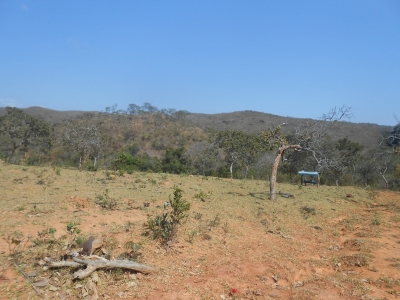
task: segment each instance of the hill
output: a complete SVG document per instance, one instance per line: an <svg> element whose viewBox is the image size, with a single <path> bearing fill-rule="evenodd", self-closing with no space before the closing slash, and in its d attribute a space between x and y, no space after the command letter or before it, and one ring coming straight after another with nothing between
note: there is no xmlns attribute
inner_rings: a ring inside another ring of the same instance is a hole
<svg viewBox="0 0 400 300"><path fill-rule="evenodd" d="M289 133L301 123L314 121L311 119L305 119L279 116L271 114L253 111L241 111L235 112L216 114L210 114L190 113L185 116L185 120L194 127L198 127L202 129L231 130L233 129L255 134L270 127L274 127L285 122L289 123L284 128L284 132ZM380 142L382 133L390 132L393 128L389 126L367 123L338 122L332 129L332 135L338 138L348 137L351 140L359 143L368 148L373 148ZM40 107L31 107L23 109L26 113L52 123L57 123L80 116L88 112L86 111L60 111L52 110ZM5 108L0 108L0 115L5 113Z"/></svg>
<svg viewBox="0 0 400 300"><path fill-rule="evenodd" d="M256 134L270 127L274 127L285 122L289 124L283 128L284 132L289 133L302 123L312 122L312 119L308 119L284 117L271 114L252 111L241 111L239 112L217 114L188 114L187 119L193 124L201 128L209 128L221 130L229 130L233 129L240 130L250 133ZM363 145L367 148L375 147L380 142L382 134L391 131L393 127L367 123L355 123L342 121L335 124L331 129L331 133L334 137L339 138L347 137L351 140L359 143Z"/></svg>
<svg viewBox="0 0 400 300"><path fill-rule="evenodd" d="M44 120L53 124L61 123L62 122L66 120L71 119L84 114L88 112L84 111L58 111L36 106L32 107L21 109L26 113L33 116ZM6 108L4 107L0 107L0 115L2 115L6 113Z"/></svg>

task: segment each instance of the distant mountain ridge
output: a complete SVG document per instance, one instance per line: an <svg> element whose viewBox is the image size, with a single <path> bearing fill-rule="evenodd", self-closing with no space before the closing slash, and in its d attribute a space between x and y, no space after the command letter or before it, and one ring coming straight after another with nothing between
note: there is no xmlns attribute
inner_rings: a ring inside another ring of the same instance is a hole
<svg viewBox="0 0 400 300"><path fill-rule="evenodd" d="M85 113L89 113L86 111L59 111L45 108L37 106L33 106L33 107L26 108L22 108L21 110L30 115L35 117L40 118L46 121L54 124L63 122L63 121L76 117ZM6 113L6 108L4 107L0 107L0 115L2 115Z"/></svg>
<svg viewBox="0 0 400 300"><path fill-rule="evenodd" d="M286 122L288 125L284 126L284 132L289 133L297 126L301 123L315 121L312 119L305 119L289 117L284 117L271 114L253 111L239 111L236 112L213 114L190 113L186 116L186 120L194 126L204 129L229 130L239 130L255 134L259 133L267 128L276 126ZM347 137L351 140L359 143L368 148L374 147L380 142L382 134L392 131L393 127L389 126L367 123L355 123L342 121L335 124L334 128L332 128L332 135L336 138L340 138ZM23 109L26 113L44 120L51 123L60 123L64 121L90 112L86 111L58 111L36 106ZM6 112L5 107L0 107L0 116ZM91 112L95 114L101 112Z"/></svg>
<svg viewBox="0 0 400 300"><path fill-rule="evenodd" d="M252 111L241 111L239 112L217 114L189 114L186 119L193 124L202 128L211 128L221 130L227 130L232 129L241 130L250 133L256 134L271 127L275 127L284 123L289 123L282 128L284 132L288 133L292 132L300 123L316 121L312 119L305 119L279 116L271 114ZM382 134L392 131L393 127L368 123L355 123L344 121L336 123L331 129L331 133L334 137L339 138L347 137L351 140L359 143L368 148L378 145L381 140Z"/></svg>

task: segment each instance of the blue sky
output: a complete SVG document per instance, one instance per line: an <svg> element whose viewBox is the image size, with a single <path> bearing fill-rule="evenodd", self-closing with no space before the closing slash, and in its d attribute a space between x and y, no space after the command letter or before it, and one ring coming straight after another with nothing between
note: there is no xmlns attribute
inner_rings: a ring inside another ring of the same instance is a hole
<svg viewBox="0 0 400 300"><path fill-rule="evenodd" d="M19 107L40 106L57 110L87 110L104 111L106 107L118 104L118 109L126 109L130 103L141 105L146 101L159 108L171 108L201 113L215 113L251 110L293 117L318 118L335 106L351 106L355 117L350 121L394 125L396 121L393 114L400 118L400 1L321 0L287 1L236 0L88 1L0 0L0 106L14 106Z"/></svg>

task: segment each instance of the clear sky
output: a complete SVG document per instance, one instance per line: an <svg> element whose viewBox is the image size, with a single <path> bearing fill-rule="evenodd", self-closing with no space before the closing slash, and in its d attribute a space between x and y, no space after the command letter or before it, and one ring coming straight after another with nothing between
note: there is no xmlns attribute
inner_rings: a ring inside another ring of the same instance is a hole
<svg viewBox="0 0 400 300"><path fill-rule="evenodd" d="M292 117L318 118L335 106L351 106L355 117L350 121L395 125L394 114L400 119L400 1L370 0L270 0L161 0L126 1L50 0L0 0L0 105L21 107L38 106L58 110L89 110L102 111L116 103L119 109L126 109L130 103L140 105L149 101L153 106L202 113L215 113L251 110Z"/></svg>

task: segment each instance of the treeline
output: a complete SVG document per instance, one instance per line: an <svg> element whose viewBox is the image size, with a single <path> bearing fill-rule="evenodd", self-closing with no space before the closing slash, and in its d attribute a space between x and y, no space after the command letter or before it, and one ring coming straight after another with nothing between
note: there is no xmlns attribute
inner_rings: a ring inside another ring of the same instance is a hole
<svg viewBox="0 0 400 300"><path fill-rule="evenodd" d="M150 103L146 102L140 106L136 104L129 104L127 109L117 109L118 103L113 105L105 108L105 113L111 114L130 115L135 116L149 114L157 114L174 117L178 119L183 119L189 112L185 110L178 110L171 108L164 108L160 109Z"/></svg>
<svg viewBox="0 0 400 300"><path fill-rule="evenodd" d="M276 152L281 144L273 142L277 136L272 136L262 132L258 134L249 134L238 130L206 131L188 124L182 115L190 113L173 109L159 109L145 102L142 106L130 104L127 110L118 110L116 105L105 109L104 113L91 113L72 119L60 124L51 124L26 114L21 110L7 106L7 113L0 117L0 155L3 160L14 164L37 165L44 164L71 167L93 171L100 169L111 170L121 175L137 171L239 178L269 179L276 157ZM286 151L279 166L278 182L299 183L298 170L321 171L321 183L332 185L358 185L382 188L400 189L400 157L398 149L400 138L400 127L398 123L376 146L366 149L361 145L346 138L337 139L325 134L318 136L313 140L303 140L302 151ZM287 145L300 142L297 132L285 136L279 135Z"/></svg>

